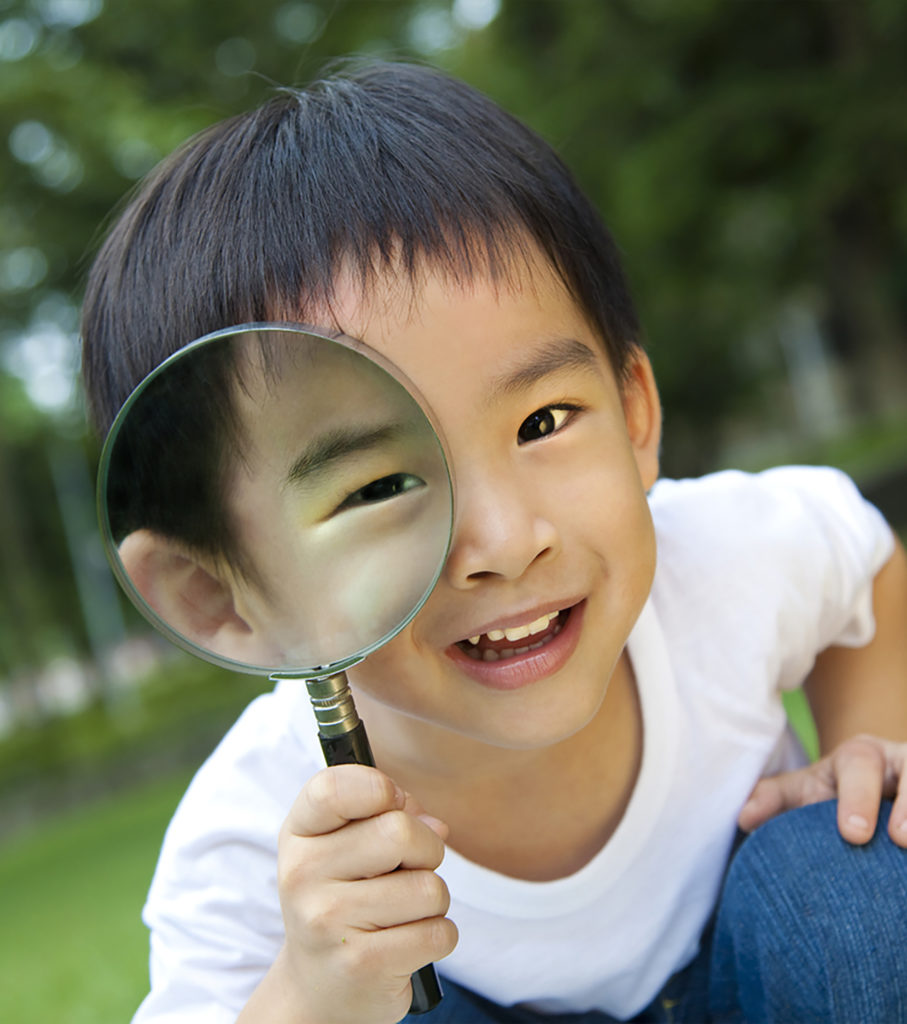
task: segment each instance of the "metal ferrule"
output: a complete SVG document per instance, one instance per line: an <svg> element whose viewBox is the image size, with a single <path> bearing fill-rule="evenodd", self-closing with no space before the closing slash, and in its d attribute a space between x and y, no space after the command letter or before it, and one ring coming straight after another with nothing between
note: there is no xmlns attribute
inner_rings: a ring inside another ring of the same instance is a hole
<svg viewBox="0 0 907 1024"><path fill-rule="evenodd" d="M306 680L306 686L318 725L320 734L326 737L342 735L355 729L360 722L344 672L329 677Z"/></svg>

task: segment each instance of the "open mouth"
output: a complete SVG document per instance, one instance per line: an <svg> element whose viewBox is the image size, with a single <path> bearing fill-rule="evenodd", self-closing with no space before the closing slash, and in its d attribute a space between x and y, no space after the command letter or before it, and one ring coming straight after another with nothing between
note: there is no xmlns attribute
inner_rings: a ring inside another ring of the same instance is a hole
<svg viewBox="0 0 907 1024"><path fill-rule="evenodd" d="M503 660L525 654L540 649L556 637L566 622L570 612L570 608L549 613L531 622L504 630L493 630L458 642L456 646L472 660L490 662Z"/></svg>

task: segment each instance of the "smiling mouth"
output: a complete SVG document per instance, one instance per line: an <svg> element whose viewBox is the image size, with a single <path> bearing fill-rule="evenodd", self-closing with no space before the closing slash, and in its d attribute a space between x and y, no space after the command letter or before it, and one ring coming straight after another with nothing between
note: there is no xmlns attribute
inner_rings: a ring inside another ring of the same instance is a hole
<svg viewBox="0 0 907 1024"><path fill-rule="evenodd" d="M456 646L470 658L477 661L490 662L504 660L538 650L554 639L562 629L570 613L569 609L544 615L530 623L504 630L494 630L458 642Z"/></svg>

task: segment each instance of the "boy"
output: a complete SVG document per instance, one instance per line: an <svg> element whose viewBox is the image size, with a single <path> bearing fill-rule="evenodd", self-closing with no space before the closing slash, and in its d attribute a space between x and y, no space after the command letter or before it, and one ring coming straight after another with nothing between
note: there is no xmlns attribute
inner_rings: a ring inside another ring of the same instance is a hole
<svg viewBox="0 0 907 1024"><path fill-rule="evenodd" d="M254 703L198 775L170 827L145 913L152 932L152 990L135 1020L385 1024L406 1017L412 971L438 959L447 996L429 1018L440 1022L664 1020L889 1020L906 1018L907 791L897 795L907 746L907 571L903 549L847 480L831 470L785 469L753 477L732 473L690 482L657 481L661 423L657 392L612 240L549 147L470 88L427 69L380 64L294 92L201 134L150 177L112 231L91 273L84 316L85 376L96 421L103 430L137 382L173 350L213 329L258 319L306 322L358 337L400 366L428 400L445 436L456 482L457 514L451 552L435 590L412 624L349 674L381 771L354 765L323 770L303 686L289 682ZM805 769L787 734L779 692L805 681L826 757ZM743 843L720 892L738 823L747 831L789 808Z"/></svg>

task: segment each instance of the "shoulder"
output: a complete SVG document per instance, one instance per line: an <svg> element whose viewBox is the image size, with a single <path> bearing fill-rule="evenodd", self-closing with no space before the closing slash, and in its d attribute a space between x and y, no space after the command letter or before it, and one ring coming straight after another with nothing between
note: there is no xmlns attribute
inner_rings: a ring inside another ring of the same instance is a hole
<svg viewBox="0 0 907 1024"><path fill-rule="evenodd" d="M195 863L202 850L214 856L234 843L275 846L278 828L305 779L320 768L316 742L308 736L313 733L304 686L300 683L293 686L281 684L273 691L254 699L197 772L174 815L165 838L158 874L174 860L185 860L187 847ZM230 853L231 863L235 863L236 853Z"/></svg>
<svg viewBox="0 0 907 1024"><path fill-rule="evenodd" d="M281 684L273 691L256 698L245 710L202 766L191 784L177 813L177 819L185 814L184 808L189 805L194 829L199 830L213 816L206 809L227 802L234 809L231 818L239 828L247 818L252 824L262 812L285 813L308 774L320 767L315 742L307 742L313 731L304 684Z"/></svg>
<svg viewBox="0 0 907 1024"><path fill-rule="evenodd" d="M871 581L893 550L892 533L879 512L863 499L853 482L844 473L825 467L784 467L757 474L728 471L697 479L659 482L649 496L659 549L653 599L675 638L682 634L693 645L728 637L749 657L765 657L767 651L782 667L778 676L797 680L817 652L834 643L863 642L872 630Z"/></svg>
<svg viewBox="0 0 907 1024"><path fill-rule="evenodd" d="M891 533L878 511L865 500L849 476L830 467L786 466L751 475L733 469L695 479L658 481L649 497L661 555L667 558L693 557L699 563L748 564L757 570L780 561L788 571L793 563L834 550L836 558L873 562L878 551L890 549Z"/></svg>

